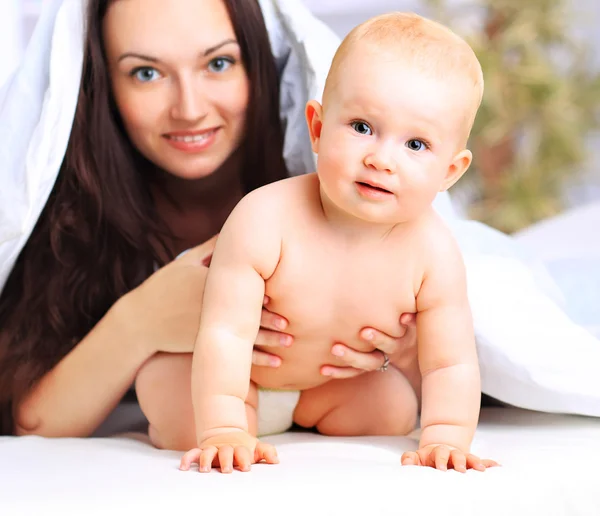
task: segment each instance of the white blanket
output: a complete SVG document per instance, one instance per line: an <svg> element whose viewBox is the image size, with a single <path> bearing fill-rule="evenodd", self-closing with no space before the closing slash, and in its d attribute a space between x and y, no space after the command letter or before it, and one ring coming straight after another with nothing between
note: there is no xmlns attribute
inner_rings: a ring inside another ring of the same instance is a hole
<svg viewBox="0 0 600 516"><path fill-rule="evenodd" d="M436 207L451 225L465 256L471 303L482 370L482 385L486 393L507 403L530 409L600 416L600 342L584 328L574 323L558 304L557 288L541 265L518 246L515 240L483 225L458 219L452 209L448 195L437 198ZM21 66L0 90L0 289L25 244L53 185L69 138L81 72L83 0L48 0ZM281 73L281 109L286 128L285 158L292 173L310 172L314 164L303 117L304 104L310 98L320 98L329 64L339 39L312 15L299 0L260 0L274 53Z"/></svg>
<svg viewBox="0 0 600 516"><path fill-rule="evenodd" d="M0 515L50 515L73 516L204 514L273 516L292 515L312 516L421 515L596 516L600 514L600 498L598 494L598 465L600 461L600 419L542 414L516 409L484 409L474 444L474 452L499 460L503 466L482 473L471 471L465 474L413 467L400 467L399 460L402 452L416 448L415 438L330 438L308 433L287 433L267 439L277 445L281 463L275 466L257 465L248 473L235 472L231 475L178 471L181 453L156 450L141 440L131 437L85 439L0 438Z"/></svg>

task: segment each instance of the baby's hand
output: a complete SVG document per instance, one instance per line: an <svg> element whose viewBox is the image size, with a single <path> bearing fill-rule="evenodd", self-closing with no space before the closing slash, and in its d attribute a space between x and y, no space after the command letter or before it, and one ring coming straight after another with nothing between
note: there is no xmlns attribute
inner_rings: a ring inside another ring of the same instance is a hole
<svg viewBox="0 0 600 516"><path fill-rule="evenodd" d="M488 459L481 459L472 454L465 454L459 449L444 445L433 444L422 448L414 452L405 452L401 459L402 465L413 465L430 467L445 471L449 468L452 468L459 472L466 472L467 469L474 469L480 471L486 471L484 469L500 465L496 462Z"/></svg>
<svg viewBox="0 0 600 516"><path fill-rule="evenodd" d="M182 458L179 470L188 471L192 463L198 463L200 472L210 472L212 466L220 467L222 473L231 473L236 466L240 471L249 471L252 464L264 461L270 464L275 464L279 462L275 448L269 444L260 442L254 437L244 431L234 431L216 435L202 441L199 447L186 452Z"/></svg>

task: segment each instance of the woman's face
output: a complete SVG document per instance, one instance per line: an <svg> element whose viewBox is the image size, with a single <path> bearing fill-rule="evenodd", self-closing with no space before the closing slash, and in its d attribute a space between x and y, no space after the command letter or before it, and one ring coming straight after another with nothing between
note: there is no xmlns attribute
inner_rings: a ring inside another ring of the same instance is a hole
<svg viewBox="0 0 600 516"><path fill-rule="evenodd" d="M208 176L218 169L240 145L244 137L245 120L249 91L248 79L241 59L241 51L223 0L116 0L109 8L102 27L114 97L128 135L135 146L145 157L172 175L185 179L196 179Z"/></svg>

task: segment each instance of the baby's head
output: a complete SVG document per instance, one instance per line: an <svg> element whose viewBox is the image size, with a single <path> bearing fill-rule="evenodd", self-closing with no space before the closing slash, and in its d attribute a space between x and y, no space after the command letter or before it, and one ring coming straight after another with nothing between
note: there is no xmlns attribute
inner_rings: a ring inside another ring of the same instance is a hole
<svg viewBox="0 0 600 516"><path fill-rule="evenodd" d="M455 128L464 135L465 145L483 95L483 75L478 59L469 45L460 37L443 25L412 13L397 13L379 15L354 28L342 42L335 55L327 78L323 95L323 108L348 86L351 80L356 87L356 81L386 81L394 70L400 68L409 74L422 75L434 80L441 91L456 88L455 98L460 101L453 107L461 116L462 126ZM364 65L364 59L372 60L379 68L376 75L361 74L360 65Z"/></svg>
<svg viewBox="0 0 600 516"><path fill-rule="evenodd" d="M333 60L324 90L322 106L312 100L307 106L307 118L314 151L319 155L318 170L324 192L335 201L342 194L339 190L354 174L360 201L372 201L370 210L379 210L370 215L361 208L362 216L379 220L407 220L416 216L433 201L437 192L445 190L457 181L470 165L472 155L465 148L483 93L483 78L480 65L472 49L464 40L442 25L414 14L406 13L392 13L373 18L353 29L341 44ZM395 216L391 197L386 195L386 191L397 199Z"/></svg>

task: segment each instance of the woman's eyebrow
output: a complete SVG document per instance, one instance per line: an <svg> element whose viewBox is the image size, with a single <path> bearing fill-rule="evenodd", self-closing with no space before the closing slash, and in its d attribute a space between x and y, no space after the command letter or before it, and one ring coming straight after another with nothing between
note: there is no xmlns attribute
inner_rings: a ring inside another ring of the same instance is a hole
<svg viewBox="0 0 600 516"><path fill-rule="evenodd" d="M157 58L134 52L126 52L119 57L118 62L122 61L124 59L130 57L139 59L155 63L157 63L161 61ZM221 48L226 45L231 44L238 44L235 39L227 39L209 48L204 51L203 56L207 56L213 53Z"/></svg>
<svg viewBox="0 0 600 516"><path fill-rule="evenodd" d="M208 56L222 47L228 44L237 44L237 41L234 39L227 39L207 49L206 49L203 55Z"/></svg>
<svg viewBox="0 0 600 516"><path fill-rule="evenodd" d="M141 54L133 52L126 52L119 57L118 62L119 62L126 58L131 57L147 61L154 62L154 63L159 62L159 59Z"/></svg>

